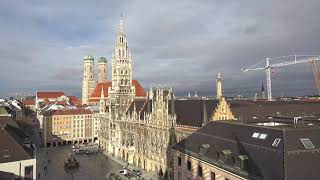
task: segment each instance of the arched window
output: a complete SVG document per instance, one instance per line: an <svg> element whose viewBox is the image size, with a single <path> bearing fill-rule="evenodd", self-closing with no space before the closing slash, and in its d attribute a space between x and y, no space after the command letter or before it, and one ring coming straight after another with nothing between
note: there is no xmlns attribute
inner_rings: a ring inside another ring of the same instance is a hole
<svg viewBox="0 0 320 180"><path fill-rule="evenodd" d="M121 50L119 48L118 52L119 50L119 57L121 57Z"/></svg>
<svg viewBox="0 0 320 180"><path fill-rule="evenodd" d="M122 57L125 57L125 52L126 51L122 50Z"/></svg>

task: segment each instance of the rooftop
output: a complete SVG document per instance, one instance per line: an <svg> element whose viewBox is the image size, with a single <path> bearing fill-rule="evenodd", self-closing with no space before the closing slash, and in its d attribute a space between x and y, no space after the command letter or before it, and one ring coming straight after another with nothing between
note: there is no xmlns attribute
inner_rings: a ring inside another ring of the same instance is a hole
<svg viewBox="0 0 320 180"><path fill-rule="evenodd" d="M60 115L70 115L87 114L93 114L93 111L91 109L87 108L79 108L75 109L65 109L55 110L47 111L43 114L47 116Z"/></svg>
<svg viewBox="0 0 320 180"><path fill-rule="evenodd" d="M262 101L240 100L227 100L231 110L236 119L244 121L257 121L254 119L260 119L271 116L274 117L288 117L292 118L301 116L302 117L311 117L315 118L320 119L320 111L319 113L320 106L320 102L296 101Z"/></svg>
<svg viewBox="0 0 320 180"><path fill-rule="evenodd" d="M1 127L0 130L0 163L4 163L8 162L24 160L28 159L32 159L33 154L33 150L25 146L24 145L25 141L23 141L27 138L25 134L19 129L8 124L6 125Z"/></svg>
<svg viewBox="0 0 320 180"><path fill-rule="evenodd" d="M64 95L66 94L63 92L37 92L37 98L57 98Z"/></svg>
<svg viewBox="0 0 320 180"><path fill-rule="evenodd" d="M242 123L239 121L211 121L191 135L174 145L173 149L229 171L240 176L251 179L286 179L302 179L307 176L315 180L320 174L317 170L317 166L320 162L320 127L318 124L314 125L298 124L291 124L283 122L283 126L267 126L255 123ZM203 145L207 147L204 152ZM265 123L275 123L266 121ZM304 169L302 173L301 169Z"/></svg>

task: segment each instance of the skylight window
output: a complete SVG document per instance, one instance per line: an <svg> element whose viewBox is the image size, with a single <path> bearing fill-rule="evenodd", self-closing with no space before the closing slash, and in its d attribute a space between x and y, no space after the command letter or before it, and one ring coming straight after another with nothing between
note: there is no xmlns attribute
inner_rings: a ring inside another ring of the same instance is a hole
<svg viewBox="0 0 320 180"><path fill-rule="evenodd" d="M267 135L268 134L260 134L259 139L266 139Z"/></svg>
<svg viewBox="0 0 320 180"><path fill-rule="evenodd" d="M254 132L252 136L254 138L258 138L260 134L261 133Z"/></svg>
<svg viewBox="0 0 320 180"><path fill-rule="evenodd" d="M309 138L301 138L300 140L302 144L303 144L306 149L314 149L315 147Z"/></svg>
<svg viewBox="0 0 320 180"><path fill-rule="evenodd" d="M277 147L281 140L280 138L276 138L272 144L273 147Z"/></svg>

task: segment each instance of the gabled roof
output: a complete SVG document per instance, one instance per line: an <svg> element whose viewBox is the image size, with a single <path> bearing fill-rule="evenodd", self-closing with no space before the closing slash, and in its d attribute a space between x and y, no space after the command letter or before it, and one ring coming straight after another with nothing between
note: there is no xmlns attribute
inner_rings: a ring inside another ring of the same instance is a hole
<svg viewBox="0 0 320 180"><path fill-rule="evenodd" d="M98 83L95 88L90 97L91 98L100 98L102 89L103 87L104 97L108 97L108 91L109 87L113 86L112 85L112 82L108 82L104 83Z"/></svg>
<svg viewBox="0 0 320 180"><path fill-rule="evenodd" d="M25 105L35 105L35 100L31 99L29 100L22 100L22 103Z"/></svg>
<svg viewBox="0 0 320 180"><path fill-rule="evenodd" d="M81 101L75 96L68 96L69 100L70 103L71 101L71 104L76 105L80 105L81 103Z"/></svg>
<svg viewBox="0 0 320 180"><path fill-rule="evenodd" d="M31 155L29 155L33 153L27 151L27 148L23 148L22 145L25 135L22 130L19 129L11 126L6 124L5 128L1 128L0 131L0 151L1 149L0 163L4 163L29 159L32 159Z"/></svg>
<svg viewBox="0 0 320 180"><path fill-rule="evenodd" d="M218 104L219 100L175 100L174 105L175 113L177 116L177 124L179 125L183 125L196 127L200 127L202 126L205 114L204 113L204 106L206 109L206 114L207 120L209 120Z"/></svg>
<svg viewBox="0 0 320 180"><path fill-rule="evenodd" d="M57 98L61 96L65 95L64 92L37 92L37 98Z"/></svg>

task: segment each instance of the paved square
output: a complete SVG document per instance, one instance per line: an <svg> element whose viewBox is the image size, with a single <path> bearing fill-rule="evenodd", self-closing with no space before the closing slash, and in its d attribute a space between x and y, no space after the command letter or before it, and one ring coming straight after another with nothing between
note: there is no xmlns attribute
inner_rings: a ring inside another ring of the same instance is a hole
<svg viewBox="0 0 320 180"><path fill-rule="evenodd" d="M58 146L60 147L47 148L48 153L47 156L43 148L38 150L37 157L37 176L40 172L40 180L68 180L72 179L81 180L107 180L106 175L111 172L119 171L122 167L122 166L109 158L102 158L102 153L92 154L82 154L76 155L76 159L80 162L80 167L75 170L66 172L64 167L64 163L68 156L71 152L72 146ZM45 172L45 166L47 166L47 170Z"/></svg>

